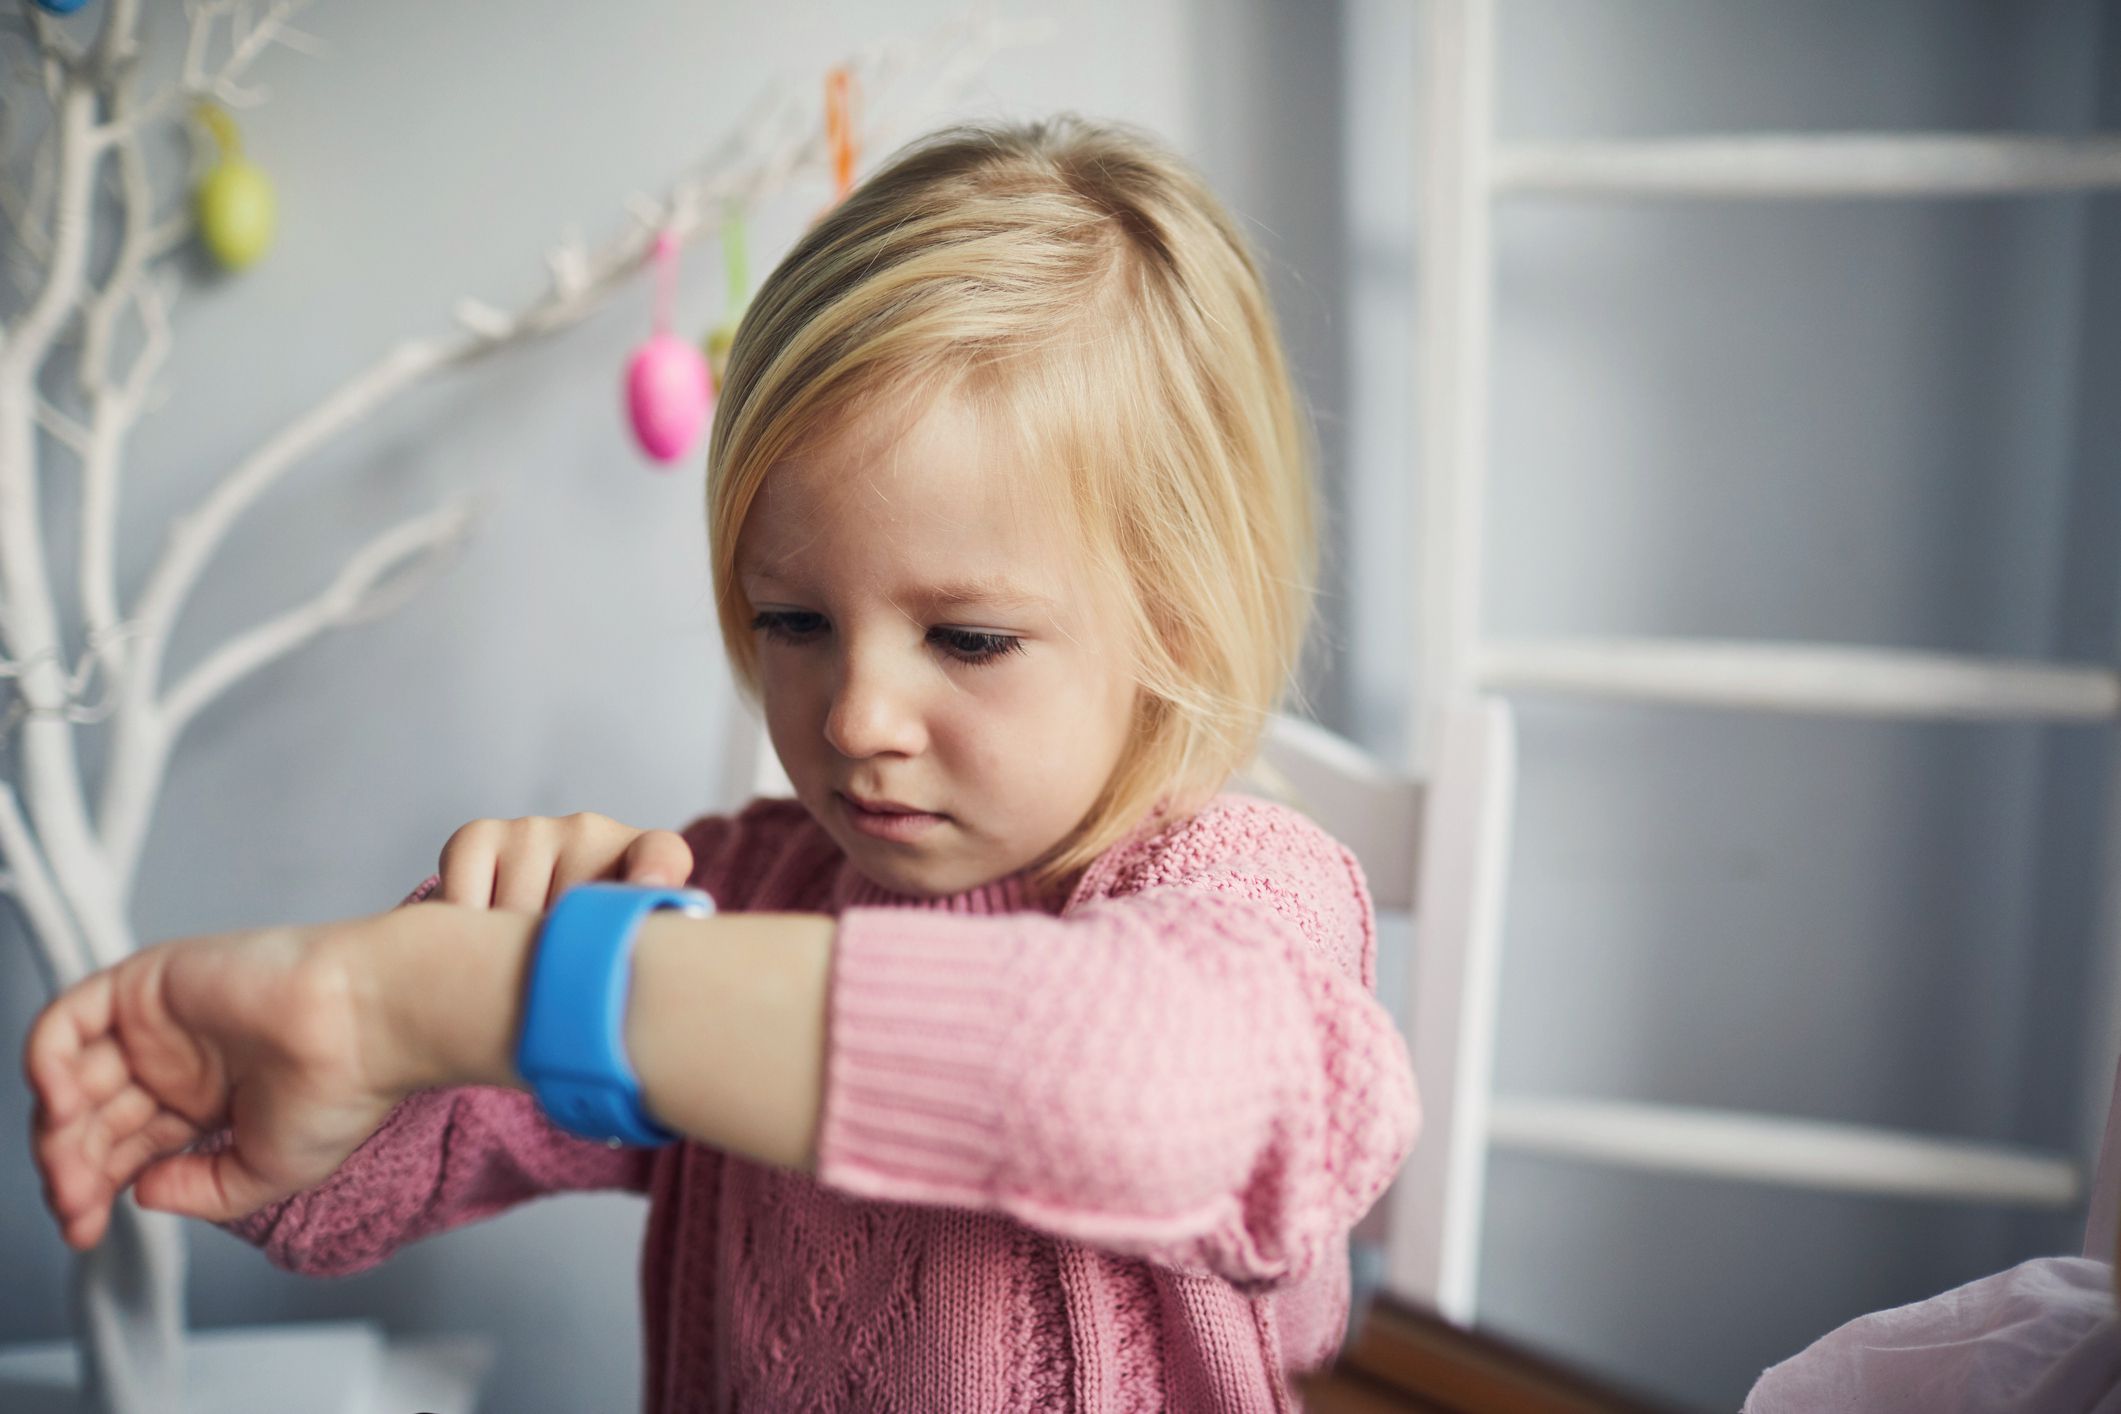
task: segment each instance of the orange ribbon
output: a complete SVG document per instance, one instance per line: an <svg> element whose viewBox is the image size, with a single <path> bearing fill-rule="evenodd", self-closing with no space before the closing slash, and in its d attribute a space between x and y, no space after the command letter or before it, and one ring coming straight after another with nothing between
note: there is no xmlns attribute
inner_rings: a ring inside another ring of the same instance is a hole
<svg viewBox="0 0 2121 1414"><path fill-rule="evenodd" d="M855 149L852 118L852 76L844 66L832 68L826 80L825 121L835 183L836 199L843 199L852 188L855 163Z"/></svg>

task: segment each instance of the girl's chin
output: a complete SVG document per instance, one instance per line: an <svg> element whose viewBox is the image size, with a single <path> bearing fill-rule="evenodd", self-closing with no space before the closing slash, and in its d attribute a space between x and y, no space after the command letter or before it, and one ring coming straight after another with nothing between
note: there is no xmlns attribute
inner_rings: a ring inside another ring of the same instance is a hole
<svg viewBox="0 0 2121 1414"><path fill-rule="evenodd" d="M931 856L915 857L904 847L855 835L844 842L845 850L859 872L874 884L895 894L918 898L945 898L964 893L990 881L995 876L959 861L950 861Z"/></svg>

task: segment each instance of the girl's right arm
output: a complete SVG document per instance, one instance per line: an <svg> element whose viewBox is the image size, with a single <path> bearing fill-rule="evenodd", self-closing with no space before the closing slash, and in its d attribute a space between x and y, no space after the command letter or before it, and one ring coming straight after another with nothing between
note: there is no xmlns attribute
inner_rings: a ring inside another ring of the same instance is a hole
<svg viewBox="0 0 2121 1414"><path fill-rule="evenodd" d="M550 1123L532 1095L498 1086L466 1085L417 1092L405 1098L326 1182L235 1220L214 1224L264 1251L274 1265L306 1275L343 1276L374 1267L402 1246L441 1231L492 1216L526 1200L554 1192L604 1190L648 1191L655 1150L609 1146L571 1134ZM692 861L712 867L733 823L729 816L703 816L677 834L628 831L603 817L580 816L561 821L474 822L451 837L439 871L413 890L398 907L430 899L542 908L544 901L578 879L596 874L666 883L700 882ZM599 830L607 868L582 862L582 833ZM200 1141L195 1152L219 1153L233 1138L226 1127Z"/></svg>
<svg viewBox="0 0 2121 1414"><path fill-rule="evenodd" d="M654 1151L610 1147L560 1131L545 1118L532 1095L496 1086L473 1085L421 1091L402 1099L372 1135L324 1183L230 1222L213 1224L262 1250L275 1266L309 1276L341 1276L368 1270L403 1246L435 1233L493 1216L525 1200L553 1192L617 1189L646 1193ZM226 1126L199 1142L196 1152L212 1154L227 1148L233 1136ZM421 884L398 907L425 901L440 885L439 873Z"/></svg>

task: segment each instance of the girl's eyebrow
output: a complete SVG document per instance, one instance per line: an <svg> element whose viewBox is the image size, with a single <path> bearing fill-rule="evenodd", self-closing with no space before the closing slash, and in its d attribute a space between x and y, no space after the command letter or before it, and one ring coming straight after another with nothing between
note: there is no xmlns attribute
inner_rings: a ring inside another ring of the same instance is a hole
<svg viewBox="0 0 2121 1414"><path fill-rule="evenodd" d="M1010 609L1051 609L1056 606L1050 597L1032 592L999 577L953 581L904 591L893 597L932 608L951 608L972 605Z"/></svg>
<svg viewBox="0 0 2121 1414"><path fill-rule="evenodd" d="M1034 592L1000 576L981 576L925 585L909 586L890 595L894 601L933 610L972 606L1014 610L1056 610L1057 602L1049 596ZM739 577L779 585L792 583L777 564L746 567Z"/></svg>

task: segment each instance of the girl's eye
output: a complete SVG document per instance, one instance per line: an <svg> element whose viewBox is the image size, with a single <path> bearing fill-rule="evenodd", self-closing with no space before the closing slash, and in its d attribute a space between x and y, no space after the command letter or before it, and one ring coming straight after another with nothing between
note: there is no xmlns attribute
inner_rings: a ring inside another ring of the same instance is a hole
<svg viewBox="0 0 2121 1414"><path fill-rule="evenodd" d="M770 640L792 643L807 642L824 628L823 616L812 613L797 611L765 611L757 614L751 624L752 630L764 632Z"/></svg>
<svg viewBox="0 0 2121 1414"><path fill-rule="evenodd" d="M939 627L929 631L929 640L940 645L951 657L970 666L995 662L1010 653L1023 651L1022 639L1009 635ZM753 630L765 633L769 639L790 644L808 643L818 637L827 627L823 616L805 611L770 610L757 613L750 626Z"/></svg>
<svg viewBox="0 0 2121 1414"><path fill-rule="evenodd" d="M931 629L930 639L942 642L948 652L966 663L976 665L994 662L1010 653L1023 651L1022 639L1013 636L947 628Z"/></svg>

